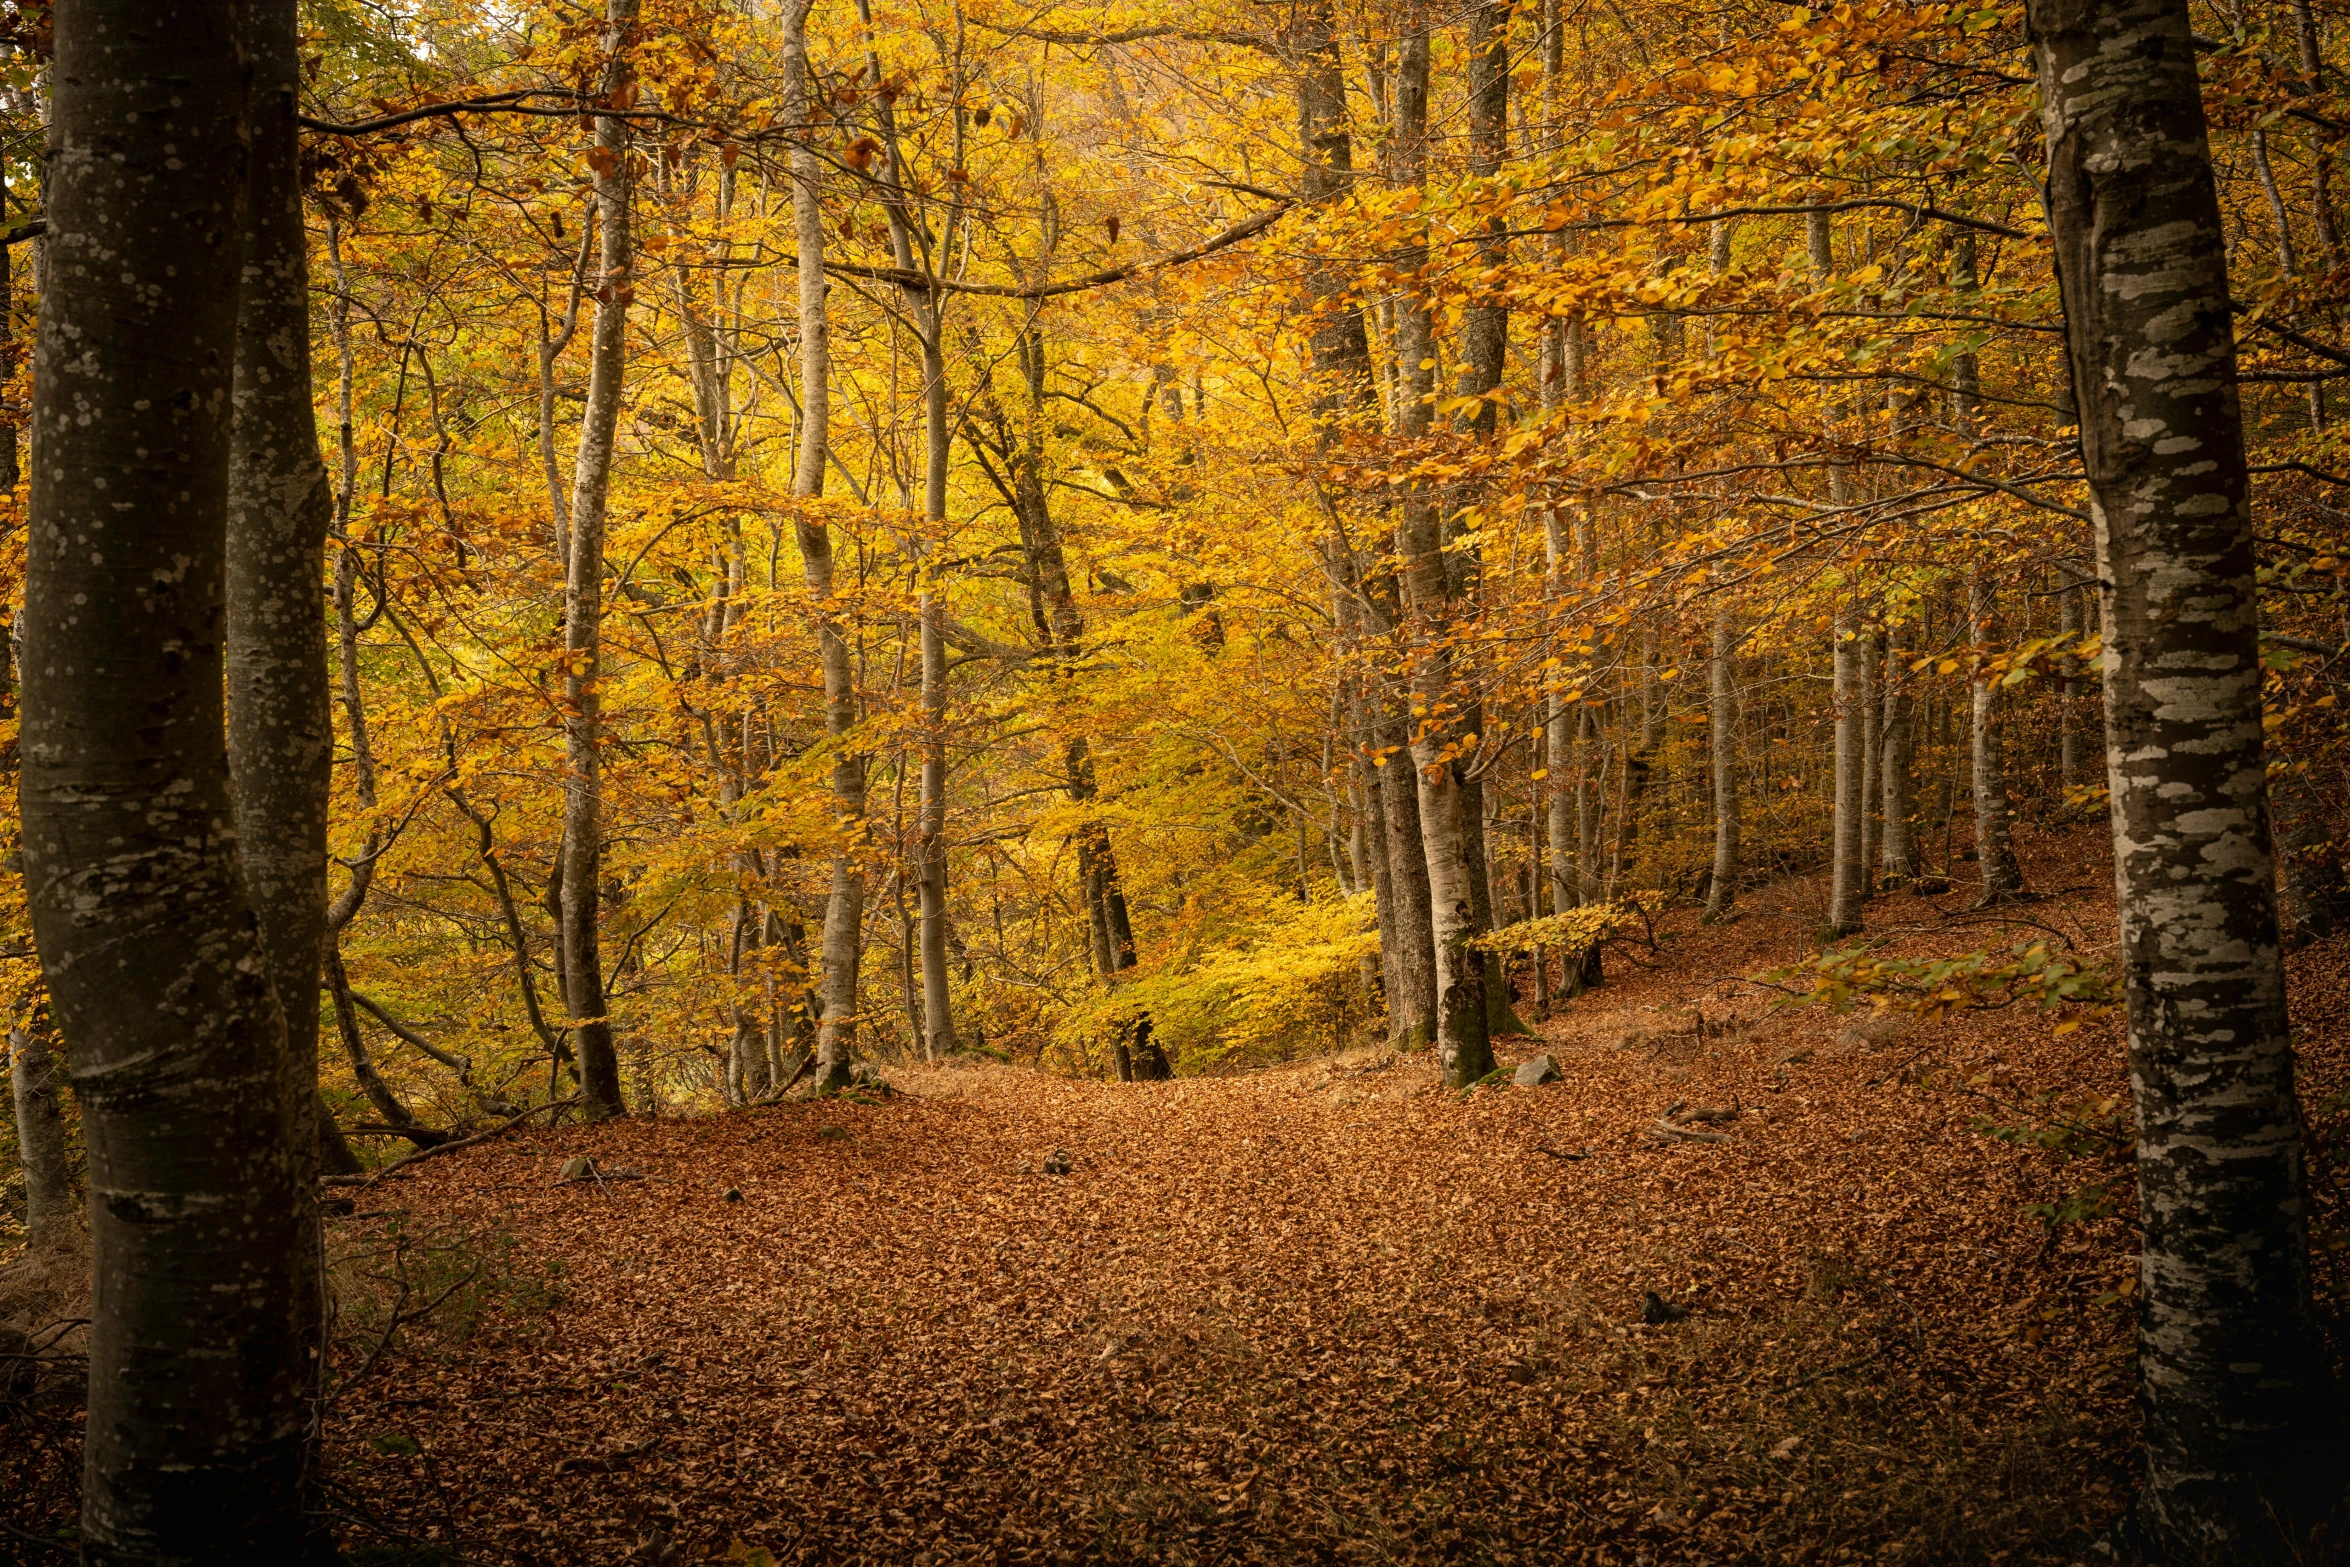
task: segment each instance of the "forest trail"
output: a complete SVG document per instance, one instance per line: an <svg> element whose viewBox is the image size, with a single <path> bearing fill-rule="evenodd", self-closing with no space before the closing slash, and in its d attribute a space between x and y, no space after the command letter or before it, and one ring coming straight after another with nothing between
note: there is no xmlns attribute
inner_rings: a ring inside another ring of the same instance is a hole
<svg viewBox="0 0 2350 1567"><path fill-rule="evenodd" d="M463 1289L336 1404L329 1466L355 1514L482 1559L531 1563L710 1559L737 1542L781 1560L1072 1561L1980 1559L1999 1549L2069 1561L2119 1505L2134 1435L2127 1352L2130 1210L2047 1234L2023 1209L2126 1167L2057 1162L1973 1128L2047 1092L2063 1105L2118 1091L2123 1063L2110 1021L2055 1039L2040 1015L1984 1014L1882 1040L1816 1010L1773 1011L1734 981L1798 954L1818 889L1803 880L1765 890L1727 931L1670 919L1654 968L1618 956L1609 981L1547 1025L1563 1083L1445 1093L1426 1058L1365 1051L1231 1077L1134 1086L1071 1082L997 1064L895 1070L896 1097L516 1136L383 1182L332 1228L348 1291L404 1236L417 1288L441 1287L475 1258L504 1284ZM1960 894L1879 899L1872 924L1916 927L1909 949L1982 945ZM1647 1129L1674 1100L1744 1107L1721 1144L1660 1145ZM2109 941L2111 896L2101 884L2028 905L2023 918ZM2094 862L2087 835L2026 859L2038 887ZM555 1184L562 1159L579 1153L650 1179ZM2338 1029L2303 1038L2312 1073L2341 1075ZM2338 988L2310 970L2300 992L2322 1014ZM1643 1324L1647 1290L1690 1315ZM1708 1038L1673 1032L1704 1007Z"/></svg>

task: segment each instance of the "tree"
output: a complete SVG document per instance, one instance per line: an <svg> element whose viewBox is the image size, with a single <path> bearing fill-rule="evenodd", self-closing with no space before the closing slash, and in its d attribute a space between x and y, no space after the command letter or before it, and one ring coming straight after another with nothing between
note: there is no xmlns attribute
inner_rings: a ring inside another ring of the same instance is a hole
<svg viewBox="0 0 2350 1567"><path fill-rule="evenodd" d="M1463 755L1463 694L1455 684L1456 581L1445 557L1442 511L1423 486L1413 486L1401 498L1397 539L1409 639L1414 723L1410 748L1417 786L1418 821L1427 870L1435 961L1436 1047L1446 1083L1464 1087L1492 1069L1484 956L1468 944L1482 931L1476 914L1484 868L1471 854L1470 824L1478 817L1478 799L1463 783L1470 762ZM1435 383L1434 317L1426 302L1408 292L1398 304L1397 355L1402 367L1397 434L1408 440L1426 434ZM1403 39L1397 92L1396 175L1409 188L1425 181L1430 38L1424 29Z"/></svg>
<svg viewBox="0 0 2350 1567"><path fill-rule="evenodd" d="M602 902L602 630L606 535L614 444L620 417L628 356L627 319L635 295L630 122L620 113L597 114L595 146L590 156L601 235L600 272L585 410L576 460L565 596L566 779L561 872L562 977L587 1113L595 1119L625 1114L605 990L600 940ZM610 109L624 109L634 96L629 53L639 0L608 0L605 31L607 64L601 95Z"/></svg>
<svg viewBox="0 0 2350 1567"><path fill-rule="evenodd" d="M12 1095L26 1194L24 1224L27 1246L37 1251L54 1251L72 1245L79 1226L72 1204L69 1152L58 1097L64 1081L53 1043L43 1034L23 1028L10 1030L8 1037Z"/></svg>
<svg viewBox="0 0 2350 1567"><path fill-rule="evenodd" d="M2139 1360L2148 1470L2137 1516L2160 1548L2213 1557L2279 1551L2271 1509L2289 1537L2336 1502L2344 1461L2342 1411L2312 1322L2305 1175L2285 1001L2266 795L2254 551L2224 242L2188 12L2177 0L2124 0L2089 8L2036 0L2029 10L2049 154L2047 202L2097 538L2108 756L2143 1223Z"/></svg>
<svg viewBox="0 0 2350 1567"><path fill-rule="evenodd" d="M822 496L830 450L830 340L819 160L812 145L795 141L788 156L798 281L800 430L792 480L792 495L803 504L795 520L806 585L817 614L827 740L832 749L833 826L841 841L832 859L831 882L822 929L817 1091L829 1091L847 1085L856 1034L864 883L855 855L866 809L866 761L850 744L857 720L856 677L837 606L832 541L820 510L809 504ZM782 13L782 64L785 110L792 124L808 123L811 98L806 26L814 0L787 0Z"/></svg>
<svg viewBox="0 0 2350 1567"><path fill-rule="evenodd" d="M223 710L232 411L246 196L246 68L232 8L184 0L91 0L58 15L47 210L52 251L36 361L32 519L25 635L23 811L33 922L88 1141L96 1298L81 1530L85 1562L291 1560L298 1550L303 1431L297 1303L304 1166L296 1155L286 1022L238 851Z"/></svg>

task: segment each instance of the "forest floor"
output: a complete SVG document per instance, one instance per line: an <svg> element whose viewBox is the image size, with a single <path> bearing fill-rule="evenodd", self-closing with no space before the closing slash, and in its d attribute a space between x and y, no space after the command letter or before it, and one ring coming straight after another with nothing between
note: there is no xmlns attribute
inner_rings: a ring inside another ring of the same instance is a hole
<svg viewBox="0 0 2350 1567"><path fill-rule="evenodd" d="M2102 1019L2060 1038L2037 1012L1976 1013L1934 1028L1772 1005L1752 977L1808 951L1822 889L1797 880L1759 891L1726 929L1668 917L1658 952L1612 953L1609 979L1504 1053L1556 1052L1563 1082L1446 1093L1427 1058L1372 1050L1163 1086L1073 1082L993 1063L893 1070L894 1097L515 1135L384 1180L333 1222L352 1372L395 1308L420 1311L331 1405L328 1472L353 1559L554 1564L723 1560L837 1562L1640 1562L2089 1560L2131 1485L2128 1167L2093 1157L2069 1163L1986 1130L2122 1091L2118 1028ZM2051 895L2015 913L2094 949L2111 942L2111 897L2099 832L2027 844L2027 874ZM2313 1103L2350 1078L2342 951L2297 956L2294 1000ZM2001 937L1961 892L1877 899L1869 923L1913 952L1962 951ZM1740 1108L1721 1143L1659 1143L1649 1129L1673 1101ZM2029 1213L2103 1180L2123 1194L2113 1214L2054 1227ZM570 1154L644 1178L556 1183ZM1687 1315L1644 1323L1647 1291Z"/></svg>

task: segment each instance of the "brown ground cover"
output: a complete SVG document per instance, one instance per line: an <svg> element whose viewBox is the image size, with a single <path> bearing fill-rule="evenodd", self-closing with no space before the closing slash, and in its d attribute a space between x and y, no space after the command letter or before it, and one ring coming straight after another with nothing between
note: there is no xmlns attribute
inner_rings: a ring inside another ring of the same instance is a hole
<svg viewBox="0 0 2350 1567"><path fill-rule="evenodd" d="M898 1070L892 1099L517 1135L381 1182L334 1224L347 1336L326 1445L346 1541L381 1558L554 1564L729 1559L825 1562L1643 1562L2084 1560L2128 1493L2131 1459L2127 1163L2056 1157L1983 1131L2122 1090L2119 1031L2098 1021L2060 1039L2037 1013L1980 1013L1934 1028L1774 1007L1749 977L1805 949L1820 889L1795 882L1768 890L1727 930L1670 917L1659 950L1613 955L1609 981L1544 1026L1563 1082L1446 1093L1426 1058L1369 1050L1231 1077L1142 1086L1070 1082L995 1063ZM2043 844L2033 884L2068 890L2018 912L2091 948L2111 940L2111 901L2092 835ZM2312 1103L2345 1086L2338 954L2295 960ZM1964 950L1999 936L1953 896L1880 898L1870 920L1915 952ZM1659 1142L1650 1129L1671 1103L1739 1109L1722 1142ZM2116 1212L2054 1229L2027 1213L2102 1180L2126 1194ZM393 1310L435 1306L354 1376ZM555 1183L569 1154L647 1178ZM1643 1321L1647 1293L1685 1316Z"/></svg>

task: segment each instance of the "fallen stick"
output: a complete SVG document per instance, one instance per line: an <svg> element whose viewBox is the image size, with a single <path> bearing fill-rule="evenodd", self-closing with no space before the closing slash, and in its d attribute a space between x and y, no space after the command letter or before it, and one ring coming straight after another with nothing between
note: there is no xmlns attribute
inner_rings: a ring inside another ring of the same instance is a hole
<svg viewBox="0 0 2350 1567"><path fill-rule="evenodd" d="M807 1073L815 1063L815 1055L811 1051L803 1060L788 1080L758 1097L754 1102L754 1106L765 1106L780 1102Z"/></svg>
<svg viewBox="0 0 2350 1567"><path fill-rule="evenodd" d="M1680 1141L1690 1141L1716 1143L1728 1143L1733 1140L1728 1134L1690 1130L1660 1119L1650 1129L1650 1135L1669 1142Z"/></svg>
<svg viewBox="0 0 2350 1567"><path fill-rule="evenodd" d="M644 1171L627 1168L603 1168L590 1160L585 1171L577 1175L559 1176L551 1185L576 1184L592 1180L601 1185L612 1182L662 1179L652 1176Z"/></svg>
<svg viewBox="0 0 2350 1567"><path fill-rule="evenodd" d="M366 1187L391 1174L440 1155L483 1143L510 1131L532 1116L578 1103L581 1096L574 1096L531 1108L481 1133L428 1148L389 1164L376 1171L358 1175L332 1175L321 1177L322 1186L349 1187Z"/></svg>
<svg viewBox="0 0 2350 1567"><path fill-rule="evenodd" d="M1589 1150L1567 1151L1554 1148L1546 1144L1536 1144L1533 1151L1564 1161L1579 1161L1589 1158Z"/></svg>

